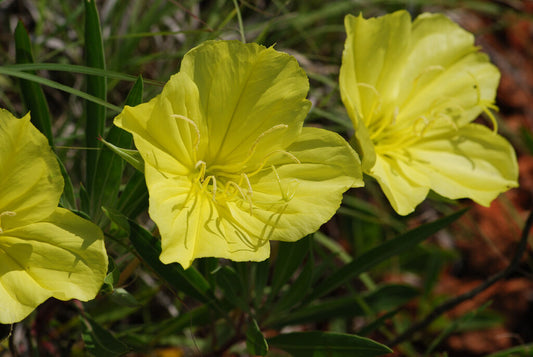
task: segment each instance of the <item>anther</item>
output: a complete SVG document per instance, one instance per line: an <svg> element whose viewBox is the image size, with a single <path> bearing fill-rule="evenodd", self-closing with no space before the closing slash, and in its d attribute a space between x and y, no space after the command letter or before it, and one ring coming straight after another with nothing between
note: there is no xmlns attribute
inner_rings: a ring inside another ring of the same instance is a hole
<svg viewBox="0 0 533 357"><path fill-rule="evenodd" d="M198 176L196 179L196 180L200 180L202 182L204 181L204 177L206 172L206 167L207 165L205 161L201 160L199 160L195 165L195 169L201 168Z"/></svg>

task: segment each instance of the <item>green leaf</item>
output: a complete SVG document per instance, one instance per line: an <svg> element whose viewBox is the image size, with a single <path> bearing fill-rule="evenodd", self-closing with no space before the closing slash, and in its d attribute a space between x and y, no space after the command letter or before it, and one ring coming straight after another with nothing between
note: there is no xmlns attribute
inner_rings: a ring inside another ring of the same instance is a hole
<svg viewBox="0 0 533 357"><path fill-rule="evenodd" d="M106 101L84 92L79 90L48 79L40 77L34 74L22 71L14 70L8 66L4 67L0 66L0 74L28 80L34 82L42 84L58 90L60 90L71 94L87 100L88 101L98 104L114 111L118 113L123 109L110 103Z"/></svg>
<svg viewBox="0 0 533 357"><path fill-rule="evenodd" d="M387 285L379 286L377 289L372 291L364 296L367 305L371 307L374 312L378 312L390 310L398 307L406 303L420 294L419 290L416 288L408 285L394 284L389 284Z"/></svg>
<svg viewBox="0 0 533 357"><path fill-rule="evenodd" d="M20 79L20 85L22 98L26 108L31 112L31 121L47 138L50 145L54 146L51 126L51 118L47 102L42 89L39 84L29 80L24 79ZM34 61L29 36L23 24L20 20L16 27L15 34L16 62L20 64L32 63Z"/></svg>
<svg viewBox="0 0 533 357"><path fill-rule="evenodd" d="M79 192L81 211L82 211L86 214L90 221L89 212L89 206L90 202L89 200L89 196L85 187L82 182L81 184L80 182Z"/></svg>
<svg viewBox="0 0 533 357"><path fill-rule="evenodd" d="M456 220L463 215L466 210L461 210L450 215L429 223L420 226L391 240L387 241L379 246L372 249L350 263L343 266L326 279L318 286L314 289L313 294L307 298L307 301L311 301L322 296L353 279L391 257L402 253L408 251L429 237Z"/></svg>
<svg viewBox="0 0 533 357"><path fill-rule="evenodd" d="M75 65L66 63L23 63L25 64L6 65L2 67L4 68L17 71L34 71L38 70L57 71L85 74L104 77L126 81L136 82L139 77L105 69L96 68L79 65ZM158 86L163 86L163 82L147 79L143 80L148 84Z"/></svg>
<svg viewBox="0 0 533 357"><path fill-rule="evenodd" d="M286 351L290 353L295 357L346 357L361 356L368 357L384 355L393 352L389 348L370 339L354 335L313 331L309 332L301 332L282 334L268 339L269 346L278 348Z"/></svg>
<svg viewBox="0 0 533 357"><path fill-rule="evenodd" d="M123 214L131 219L138 215L148 207L148 193L145 181L144 174L136 170L128 181L117 202L117 209Z"/></svg>
<svg viewBox="0 0 533 357"><path fill-rule="evenodd" d="M126 353L130 350L127 345L119 340L109 331L104 328L93 320L87 317L81 319L82 323L82 336L85 343L85 348L95 356L104 357L110 357L119 356Z"/></svg>
<svg viewBox="0 0 533 357"><path fill-rule="evenodd" d="M57 157L59 165L64 181L64 187L62 195L59 202L61 206L68 209L73 210L77 209L76 198L74 193L74 189L69 175L61 160Z"/></svg>
<svg viewBox="0 0 533 357"><path fill-rule="evenodd" d="M114 209L112 209L102 206L102 210L105 215L110 221L116 225L119 230L124 231L129 237L129 222L127 217L118 211Z"/></svg>
<svg viewBox="0 0 533 357"><path fill-rule="evenodd" d="M181 334L182 331L187 328L192 328L196 326L205 326L211 324L218 316L206 305L202 305L188 310L184 309L177 317L173 317L162 321L146 325L145 328L146 333L151 335L155 341L165 336Z"/></svg>
<svg viewBox="0 0 533 357"><path fill-rule="evenodd" d="M132 166L136 168L140 172L144 172L144 161L141 155L137 150L125 149L112 144L104 139L100 139L101 143L102 141L106 147L113 152L126 161Z"/></svg>
<svg viewBox="0 0 533 357"><path fill-rule="evenodd" d="M175 263L165 265L159 259L161 252L160 242L148 232L134 222L130 221L130 239L134 247L142 260L173 288L175 292L183 291L185 294L205 303L215 303L215 299L209 284L198 272L193 266L185 270L179 264Z"/></svg>
<svg viewBox="0 0 533 357"><path fill-rule="evenodd" d="M115 208L125 166L122 157L118 155L106 145L106 148L100 151L97 158L97 175L93 176L92 190L90 191L91 215L94 221L102 225L105 221L101 211L100 207L105 206L111 208ZM106 143L111 143L116 147L131 147L133 139L131 134L113 125L106 138ZM143 86L142 77L134 84L126 100L126 105L136 105L140 103L142 99Z"/></svg>
<svg viewBox="0 0 533 357"><path fill-rule="evenodd" d="M118 281L120 276L120 271L111 257L109 257L108 273L104 279L104 283L103 287L104 289L109 291L113 291L115 285Z"/></svg>
<svg viewBox="0 0 533 357"><path fill-rule="evenodd" d="M366 336L370 334L382 326L385 325L386 322L391 320L401 309L399 308L387 312L382 315L379 315L379 317L369 323L362 328L356 333L361 336Z"/></svg>
<svg viewBox="0 0 533 357"><path fill-rule="evenodd" d="M524 128L520 131L521 137L527 149L530 154L533 154L533 136L531 132L528 129Z"/></svg>
<svg viewBox="0 0 533 357"><path fill-rule="evenodd" d="M257 356L264 356L268 351L268 344L263 335L258 325L256 320L252 318L249 322L247 327L246 336L246 341L247 351L250 355Z"/></svg>
<svg viewBox="0 0 533 357"><path fill-rule="evenodd" d="M137 307L141 306L140 302L132 295L129 292L122 288L118 288L113 291L113 292L111 296L112 301L116 303L116 304L120 306Z"/></svg>
<svg viewBox="0 0 533 357"><path fill-rule="evenodd" d="M105 69L105 59L99 17L94 0L85 0L85 54L87 66L101 69ZM103 133L106 114L106 108L98 104L91 102L86 102L86 129L85 134L87 147L100 147L101 145L98 139ZM106 78L104 77L87 75L87 93L95 97L105 101L107 92ZM86 159L87 189L90 195L95 182L94 177L100 174L96 171L99 151L88 150L86 154Z"/></svg>
<svg viewBox="0 0 533 357"><path fill-rule="evenodd" d="M260 306L264 299L265 295L264 291L267 284L269 275L270 263L268 259L261 262L256 262L250 263L254 274L251 276L255 277L253 282L254 296L254 304L256 308Z"/></svg>
<svg viewBox="0 0 533 357"><path fill-rule="evenodd" d="M224 296L229 303L243 311L248 311L249 307L248 303L242 297L246 292L242 282L240 279L238 274L232 268L228 266L224 266L217 270L215 274L215 280L217 284L224 293Z"/></svg>
<svg viewBox="0 0 533 357"><path fill-rule="evenodd" d="M497 352L489 355L486 357L531 357L533 354L533 343L529 344L525 344L500 351Z"/></svg>
<svg viewBox="0 0 533 357"><path fill-rule="evenodd" d="M133 86L128 94L128 95L125 101L125 105L134 106L138 105L142 103L143 93L144 81L141 75L139 75Z"/></svg>
<svg viewBox="0 0 533 357"><path fill-rule="evenodd" d="M280 299L274 304L273 308L273 312L282 312L293 307L302 301L303 297L308 293L311 287L312 279L314 271L314 263L312 260L308 260L298 277L290 286L287 290L285 294L281 295Z"/></svg>
<svg viewBox="0 0 533 357"><path fill-rule="evenodd" d="M291 278L309 250L310 246L310 238L308 236L295 242L284 242L280 241L278 247L278 254L275 260L275 265L272 283L272 289L270 297L271 299L275 297L284 284Z"/></svg>
<svg viewBox="0 0 533 357"><path fill-rule="evenodd" d="M355 316L365 315L365 310L359 300L361 297L359 292L353 295L328 299L315 304L299 308L290 313L282 313L271 316L264 324L266 326L278 327L330 320L337 317L347 318ZM374 312L386 311L397 307L404 304L419 294L418 290L409 286L392 284L394 285L386 285L362 296L364 305L368 306Z"/></svg>

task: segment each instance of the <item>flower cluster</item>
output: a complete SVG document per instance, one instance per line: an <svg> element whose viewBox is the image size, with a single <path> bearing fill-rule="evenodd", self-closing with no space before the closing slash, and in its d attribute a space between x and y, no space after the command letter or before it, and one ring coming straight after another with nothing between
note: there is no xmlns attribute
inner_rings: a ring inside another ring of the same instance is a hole
<svg viewBox="0 0 533 357"><path fill-rule="evenodd" d="M133 135L135 144L144 161L144 171L150 198L149 215L158 226L162 241L161 262L177 262L187 269L197 257L218 257L241 261L259 261L270 257L270 240L295 241L315 231L335 214L347 189L363 186L363 171L376 179L395 210L402 215L412 212L431 190L450 198L469 198L486 206L500 193L517 185L517 163L513 147L493 130L473 122L483 112L496 123L492 113L500 73L474 45L474 37L443 15L423 14L413 21L405 10L371 20L348 15L345 20L347 36L340 72L340 93L356 132L350 144L335 132L302 125L312 103L306 99L309 88L307 76L292 56L263 46L232 41L208 41L189 51L182 60L180 71L171 77L159 96L135 107L126 106L113 122ZM44 136L31 124L29 114L20 120L0 109L0 324L20 321L47 298L91 300L97 294L108 268L102 232L96 225L57 205L64 185L58 163Z"/></svg>

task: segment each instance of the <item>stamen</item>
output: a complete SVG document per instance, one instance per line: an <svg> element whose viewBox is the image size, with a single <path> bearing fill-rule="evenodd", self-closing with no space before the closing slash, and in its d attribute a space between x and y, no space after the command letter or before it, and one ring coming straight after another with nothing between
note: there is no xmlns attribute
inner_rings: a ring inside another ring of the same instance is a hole
<svg viewBox="0 0 533 357"><path fill-rule="evenodd" d="M495 111L498 111L499 110L497 106L492 103L482 103L485 104L482 108L484 113L488 116L492 123L493 127L493 132L496 133L498 132L498 125L497 121L495 117L489 109L491 109Z"/></svg>
<svg viewBox="0 0 533 357"><path fill-rule="evenodd" d="M399 107L397 106L396 105L393 113L393 118L391 122L391 125L394 125L396 122L397 117L399 113Z"/></svg>
<svg viewBox="0 0 533 357"><path fill-rule="evenodd" d="M298 164L301 164L300 160L290 152L283 150L276 150L266 155L256 170L248 174L249 178L253 176L262 170L266 164L266 163L270 157L277 153L280 153L286 155Z"/></svg>
<svg viewBox="0 0 533 357"><path fill-rule="evenodd" d="M493 132L496 133L498 132L498 124L494 115L490 112L489 108L497 112L499 109L492 101L486 100L481 99L481 93L480 86L478 82L476 77L471 73L467 72L469 76L473 79L475 83L474 88L476 90L477 98L477 105L481 106L482 110L488 117L492 123L493 127Z"/></svg>
<svg viewBox="0 0 533 357"><path fill-rule="evenodd" d="M237 194L237 191L241 196L243 200L248 202L250 207L250 215L253 215L253 202L251 196L247 196L240 186L236 183L233 181L228 181L226 185L225 190L226 192L230 192L229 191L230 186L234 188L235 190L231 195L226 198L230 200L234 198Z"/></svg>
<svg viewBox="0 0 533 357"><path fill-rule="evenodd" d="M257 146L261 140L262 139L267 135L275 131L280 129L284 129L288 128L288 124L278 124L268 129L259 135L254 142L250 148L248 154L243 163L244 164L246 164L252 157L256 150Z"/></svg>
<svg viewBox="0 0 533 357"><path fill-rule="evenodd" d="M241 178L244 178L247 184L248 190L248 195L250 207L250 215L253 215L253 204L252 206L253 199L252 201L253 196L253 192L252 188L251 183L248 177L245 173L241 173Z"/></svg>
<svg viewBox="0 0 533 357"><path fill-rule="evenodd" d="M296 192L296 189L290 196L289 193L289 189L288 187L287 192L284 192L281 181L280 177L274 165L271 165L271 169L272 169L276 177L280 191L281 195L283 201L287 202L291 200L294 196ZM298 182L297 179L296 182Z"/></svg>
<svg viewBox="0 0 533 357"><path fill-rule="evenodd" d="M195 168L196 169L198 169L200 166L200 171L198 176L196 179L197 182L198 180L202 182L204 181L204 177L206 172L206 167L207 165L205 161L201 160L200 160L196 163Z"/></svg>
<svg viewBox="0 0 533 357"><path fill-rule="evenodd" d="M171 114L171 117L178 119L183 120L191 125L192 125L196 132L197 136L197 137L193 145L194 145L194 149L197 153L198 150L201 137L201 134L199 129L196 123L192 120L182 115L176 114Z"/></svg>
<svg viewBox="0 0 533 357"><path fill-rule="evenodd" d="M421 137L424 132L429 125L431 121L427 119L427 117L423 115L417 118L413 124L413 130L417 136ZM418 128L421 124L422 126L419 130Z"/></svg>
<svg viewBox="0 0 533 357"><path fill-rule="evenodd" d="M202 189L207 192L207 188L210 182L212 182L213 186L212 191L212 197L213 201L216 201L217 183L216 177L212 175L205 177L205 179L202 183Z"/></svg>
<svg viewBox="0 0 533 357"><path fill-rule="evenodd" d="M445 69L443 66L439 65L431 65L427 67L421 72L416 76L413 82L413 87L417 87L416 86L421 77L424 76L424 75L434 71L444 71Z"/></svg>

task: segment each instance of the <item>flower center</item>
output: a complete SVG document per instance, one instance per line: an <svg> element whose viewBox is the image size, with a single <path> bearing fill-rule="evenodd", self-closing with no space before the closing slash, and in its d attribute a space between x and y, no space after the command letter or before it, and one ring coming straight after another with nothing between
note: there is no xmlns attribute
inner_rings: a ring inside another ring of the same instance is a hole
<svg viewBox="0 0 533 357"><path fill-rule="evenodd" d="M272 169L276 178L280 192L281 201L285 203L292 199L297 183L288 185L292 187L284 187L275 166L269 163L275 155L288 157L293 162L300 164L299 159L289 152L284 150L275 150L269 151L259 159L257 165L249 165L251 158L257 159L257 147L263 139L271 134L288 128L288 124L277 124L259 134L250 147L247 154L240 162L216 163L209 164L198 156L201 139L201 133L197 124L192 120L182 115L172 114L172 118L183 121L191 125L197 135L193 143L192 158L196 163L191 172L191 178L197 189L211 196L212 200L217 203L240 200L249 207L250 216L253 214L254 204L254 193L250 178L265 170Z"/></svg>
<svg viewBox="0 0 533 357"><path fill-rule="evenodd" d="M15 212L11 211L5 211L1 213L0 214L0 233L3 233L2 222L2 216L15 216L16 214Z"/></svg>
<svg viewBox="0 0 533 357"><path fill-rule="evenodd" d="M362 119L367 129L377 154L392 157L410 157L407 149L418 141L430 135L453 132L457 131L464 114L467 110L461 106L455 97L444 97L436 98L425 110L416 117L410 117L402 116L402 110L398 107L384 106L382 96L374 86L364 83L359 83L360 91L368 91L374 99L369 109ZM494 130L497 131L497 123L489 109L497 110L493 103L488 100L481 99L481 93L476 78L471 74L474 83L473 87L477 100L471 105L480 107L492 122ZM421 77L432 72L445 70L437 65L422 72L414 81L411 93L404 102L404 105L408 103L412 95L417 94L417 86Z"/></svg>

